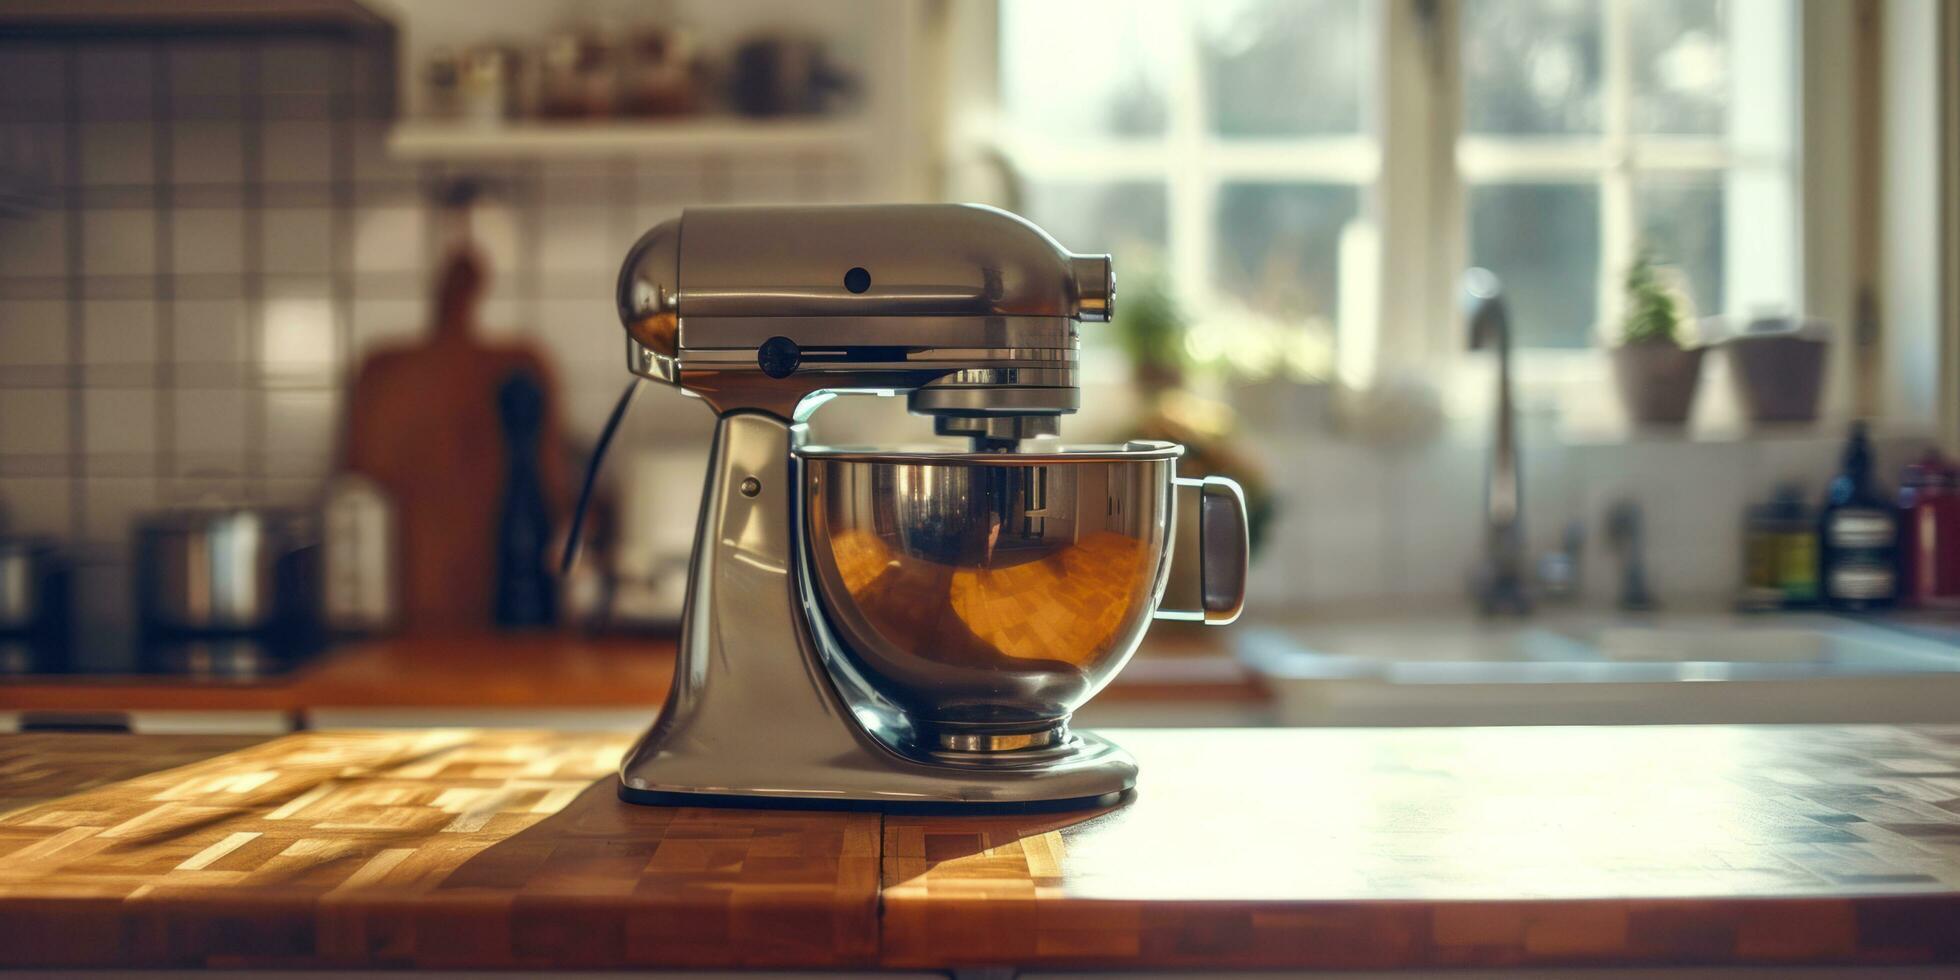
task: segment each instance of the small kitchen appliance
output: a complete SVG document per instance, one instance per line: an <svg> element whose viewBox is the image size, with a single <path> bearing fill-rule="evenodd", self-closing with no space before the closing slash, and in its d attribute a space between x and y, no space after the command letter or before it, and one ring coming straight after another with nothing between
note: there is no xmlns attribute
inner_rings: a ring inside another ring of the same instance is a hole
<svg viewBox="0 0 1960 980"><path fill-rule="evenodd" d="M1231 480L1177 478L1178 445L1160 442L1065 448L1056 439L1059 418L1079 405L1077 321L1107 321L1116 292L1110 256L1071 254L1029 221L993 208L957 204L693 209L648 231L628 254L617 288L631 371L704 400L717 417L689 576L675 680L664 710L621 764L621 798L642 803L918 808L1061 809L1114 802L1135 785L1136 764L1118 745L1069 727L1069 717L1127 662L1153 617L1229 624L1242 608L1247 550L1244 496ZM819 405L844 393L894 396L965 446L844 448L810 444L805 425Z"/></svg>
<svg viewBox="0 0 1960 980"><path fill-rule="evenodd" d="M250 680L286 671L294 660L310 654L316 637L317 550L302 543L311 537L297 511L212 500L144 514L133 528L138 614L138 672Z"/></svg>

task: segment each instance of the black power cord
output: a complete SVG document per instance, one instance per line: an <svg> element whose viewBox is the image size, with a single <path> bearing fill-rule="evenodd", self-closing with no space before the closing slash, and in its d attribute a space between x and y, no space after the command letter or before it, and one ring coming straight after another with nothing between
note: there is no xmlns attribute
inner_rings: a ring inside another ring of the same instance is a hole
<svg viewBox="0 0 1960 980"><path fill-rule="evenodd" d="M559 573L561 577L568 575L576 562L581 540L583 526L602 462L618 429L640 388L643 379L636 376L630 381L613 408L590 457L564 548Z"/></svg>

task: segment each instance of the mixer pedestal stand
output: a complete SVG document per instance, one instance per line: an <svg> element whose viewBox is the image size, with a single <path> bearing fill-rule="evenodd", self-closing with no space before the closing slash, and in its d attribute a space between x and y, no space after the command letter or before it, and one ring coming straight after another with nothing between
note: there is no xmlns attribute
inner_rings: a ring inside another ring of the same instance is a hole
<svg viewBox="0 0 1960 980"><path fill-rule="evenodd" d="M802 589L796 524L800 476L791 451L803 428L762 412L736 412L719 417L697 533L674 684L658 720L621 762L619 796L627 802L670 805L776 806L887 810L1052 811L1118 803L1135 786L1136 764L1121 748L1091 733L1075 733L1062 747L989 753L945 753L923 748L907 718L857 677Z"/></svg>

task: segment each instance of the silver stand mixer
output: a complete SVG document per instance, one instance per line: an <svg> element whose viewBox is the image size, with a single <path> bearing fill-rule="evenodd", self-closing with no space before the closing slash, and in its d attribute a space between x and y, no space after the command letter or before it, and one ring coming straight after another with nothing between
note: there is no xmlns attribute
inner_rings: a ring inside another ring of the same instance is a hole
<svg viewBox="0 0 1960 980"><path fill-rule="evenodd" d="M1079 403L1077 321L1107 321L1115 294L1111 258L1070 254L1030 222L996 209L961 204L693 209L646 232L627 256L617 290L632 372L701 398L718 416L690 571L674 684L662 714L621 763L619 796L634 803L916 809L1063 809L1114 803L1135 786L1136 763L1113 742L1068 728L1069 715L1122 668L1154 617L1229 624L1243 605L1247 542L1243 494L1229 479L1177 479L1178 445L1155 442L1063 449L1051 436ZM904 393L911 413L932 417L937 433L967 438L967 451L809 446L805 422L832 396Z"/></svg>

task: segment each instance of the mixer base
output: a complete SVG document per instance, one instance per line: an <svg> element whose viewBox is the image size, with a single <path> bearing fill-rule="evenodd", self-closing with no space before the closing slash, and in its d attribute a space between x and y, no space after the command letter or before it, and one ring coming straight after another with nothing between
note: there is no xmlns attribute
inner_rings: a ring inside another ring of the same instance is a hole
<svg viewBox="0 0 1960 980"><path fill-rule="evenodd" d="M1125 804L1135 797L1135 788L1100 795L1064 799L1011 802L923 802L884 800L841 800L642 790L633 789L621 783L617 789L621 801L639 805L870 812L901 814L956 814L963 815L1052 813L1105 808Z"/></svg>
<svg viewBox="0 0 1960 980"><path fill-rule="evenodd" d="M696 754L652 738L641 741L623 762L617 796L625 802L645 805L848 810L906 813L1046 813L1099 808L1126 803L1134 794L1137 770L1134 760L1118 746L1093 733L1081 732L1056 749L977 755L935 753L933 763L895 753L860 732L836 731L844 738L829 740L820 728L810 728L805 738L767 754L736 751Z"/></svg>

